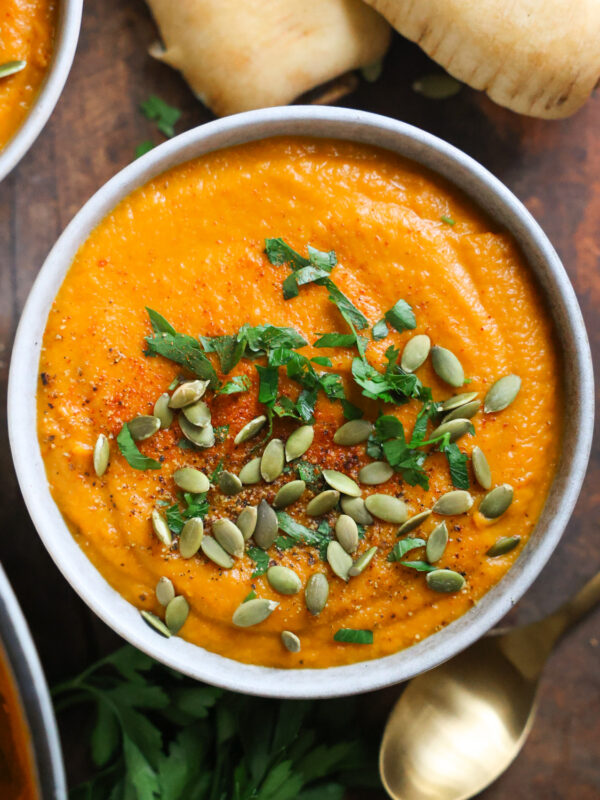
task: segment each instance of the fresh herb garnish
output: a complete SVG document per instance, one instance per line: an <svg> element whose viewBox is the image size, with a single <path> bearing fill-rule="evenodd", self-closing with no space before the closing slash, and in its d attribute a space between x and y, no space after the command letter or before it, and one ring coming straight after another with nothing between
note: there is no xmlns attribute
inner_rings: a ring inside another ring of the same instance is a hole
<svg viewBox="0 0 600 800"><path fill-rule="evenodd" d="M407 330L416 328L416 319L413 311L410 305L405 301L401 299L396 302L393 308L386 312L385 319L388 324L400 332Z"/></svg>
<svg viewBox="0 0 600 800"><path fill-rule="evenodd" d="M255 568L252 574L252 577L258 577L266 573L269 566L270 558L267 552L257 547L249 547L246 552L249 557L255 562Z"/></svg>
<svg viewBox="0 0 600 800"><path fill-rule="evenodd" d="M296 543L301 543L313 546L319 547L323 545L325 541L329 542L329 537L324 532L306 527L297 522L284 511L276 511L280 529Z"/></svg>
<svg viewBox="0 0 600 800"><path fill-rule="evenodd" d="M257 596L256 592L252 589L246 596L242 602L248 602L248 601L256 598Z"/></svg>
<svg viewBox="0 0 600 800"><path fill-rule="evenodd" d="M216 373L211 363L205 355L198 341L190 335L177 333L164 317L151 309L147 309L155 335L145 337L149 355L160 355L186 368L199 378L210 381L212 388L216 388L219 383Z"/></svg>
<svg viewBox="0 0 600 800"><path fill-rule="evenodd" d="M347 643L362 644L368 645L373 644L373 634L372 630L343 628L337 631L333 637L335 641Z"/></svg>
<svg viewBox="0 0 600 800"><path fill-rule="evenodd" d="M139 158L150 151L154 148L154 143L150 140L145 140L136 146L135 151L135 159Z"/></svg>
<svg viewBox="0 0 600 800"><path fill-rule="evenodd" d="M427 562L423 561L401 561L400 563L404 566L415 570L421 572L430 572L439 568L432 565Z"/></svg>
<svg viewBox="0 0 600 800"><path fill-rule="evenodd" d="M160 469L161 465L159 461L143 455L138 449L136 444L129 430L127 423L124 423L117 437L117 443L120 451L130 466L137 470Z"/></svg>
<svg viewBox="0 0 600 800"><path fill-rule="evenodd" d="M451 479L453 484L456 488L468 490L470 488L470 484L467 467L468 459L467 455L461 452L456 443L449 443L441 446L440 449L446 456L449 466Z"/></svg>
<svg viewBox="0 0 600 800"><path fill-rule="evenodd" d="M220 444L227 438L230 428L229 424L223 424L225 425L215 426L213 429L215 438L215 442Z"/></svg>
<svg viewBox="0 0 600 800"><path fill-rule="evenodd" d="M388 335L389 331L386 323L385 318L378 321L372 328L372 337L374 341L378 341L384 339Z"/></svg>
<svg viewBox="0 0 600 800"><path fill-rule="evenodd" d="M443 222L451 226L455 225L455 220L452 218L446 215L442 215L440 218Z"/></svg>
<svg viewBox="0 0 600 800"><path fill-rule="evenodd" d="M172 138L175 134L174 126L181 117L181 111L168 104L156 95L151 95L148 99L140 104L140 109L147 119L154 121L158 130L162 132L167 138Z"/></svg>
<svg viewBox="0 0 600 800"><path fill-rule="evenodd" d="M323 480L322 475L322 470L320 466L307 461L297 461L296 466L299 479L304 480L308 488L312 491L316 491L321 488Z"/></svg>
<svg viewBox="0 0 600 800"><path fill-rule="evenodd" d="M170 529L174 534L179 535L186 521L194 517L199 517L204 518L208 512L209 508L209 504L205 493L198 494L188 493L183 493L183 500L186 506L182 511L177 503L167 508L166 515L167 523Z"/></svg>
<svg viewBox="0 0 600 800"><path fill-rule="evenodd" d="M278 371L277 367L255 365L259 376L259 386L258 401L268 406L272 406L277 397L278 381Z"/></svg>
<svg viewBox="0 0 600 800"><path fill-rule="evenodd" d="M320 335L318 339L314 343L314 347L320 348L331 347L352 347L355 345L356 341L354 334L347 334L335 332L330 333L325 333Z"/></svg>
<svg viewBox="0 0 600 800"><path fill-rule="evenodd" d="M245 375L238 375L240 376L235 376L217 390L217 394L223 394L227 395L244 392L249 390L251 386L251 381L249 377Z"/></svg>
<svg viewBox="0 0 600 800"><path fill-rule="evenodd" d="M426 545L426 541L419 538L414 538L406 537L396 542L396 543L386 559L391 562L401 561L406 553L412 550Z"/></svg>

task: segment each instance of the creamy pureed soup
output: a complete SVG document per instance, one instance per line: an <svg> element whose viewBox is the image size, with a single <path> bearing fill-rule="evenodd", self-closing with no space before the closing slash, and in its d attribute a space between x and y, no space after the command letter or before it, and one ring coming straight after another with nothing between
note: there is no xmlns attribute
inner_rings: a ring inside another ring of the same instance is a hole
<svg viewBox="0 0 600 800"><path fill-rule="evenodd" d="M38 405L39 439L51 492L77 542L106 579L163 635L174 634L236 660L278 667L328 667L391 654L440 630L473 606L510 568L536 524L557 467L562 429L560 365L549 316L537 287L514 242L443 180L384 150L332 140L276 138L224 150L178 166L133 192L102 221L79 250L49 313L41 354Z"/></svg>

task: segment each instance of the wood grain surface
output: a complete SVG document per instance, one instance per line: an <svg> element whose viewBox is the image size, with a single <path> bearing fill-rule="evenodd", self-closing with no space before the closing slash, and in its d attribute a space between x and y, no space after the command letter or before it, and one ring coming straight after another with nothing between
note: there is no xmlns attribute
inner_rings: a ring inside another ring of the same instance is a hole
<svg viewBox="0 0 600 800"><path fill-rule="evenodd" d="M74 66L62 97L43 134L15 171L0 186L0 369L3 418L11 346L19 316L30 287L52 244L81 205L108 179L132 159L136 145L147 138L159 143L163 138L139 112L138 104L153 92L184 111L177 132L210 120L212 115L195 100L178 74L152 60L146 53L157 32L142 0L86 0L82 31ZM355 92L341 100L342 104L384 114L413 124L444 138L479 160L513 190L539 221L558 250L578 294L596 359L600 351L600 95L595 96L575 117L557 123L521 118L491 103L484 95L465 88L451 100L431 101L412 92L411 82L436 67L414 46L396 36L378 83L360 82ZM552 657L542 683L540 709L533 731L521 755L503 777L481 795L486 800L598 800L600 796L600 612L585 620ZM50 682L66 678L118 644L118 640L72 591L39 542L22 502L11 464L6 427L2 424L0 444L3 478L0 484L0 557L26 614ZM564 600L600 567L600 456L597 440L576 512L555 554L531 590L510 615L510 622L532 621ZM82 762L81 731L63 727L66 764L72 777ZM400 690L395 689L365 697L365 713L382 721Z"/></svg>

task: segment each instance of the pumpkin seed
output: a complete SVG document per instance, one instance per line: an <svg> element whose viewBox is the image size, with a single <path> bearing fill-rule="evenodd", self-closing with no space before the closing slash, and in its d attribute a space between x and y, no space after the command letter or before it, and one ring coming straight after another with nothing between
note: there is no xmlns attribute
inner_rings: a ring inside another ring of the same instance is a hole
<svg viewBox="0 0 600 800"><path fill-rule="evenodd" d="M257 521L257 509L253 506L248 506L242 510L238 517L236 522L237 526L241 531L245 541L248 541L252 536L255 530Z"/></svg>
<svg viewBox="0 0 600 800"><path fill-rule="evenodd" d="M103 434L99 434L94 447L93 454L93 462L94 470L97 476L100 477L105 473L108 466L110 454L110 446L107 437Z"/></svg>
<svg viewBox="0 0 600 800"><path fill-rule="evenodd" d="M472 424L469 419L461 418L456 418L449 421L445 421L432 432L430 438L433 439L436 437L449 433L451 442L455 442L464 435L472 431Z"/></svg>
<svg viewBox="0 0 600 800"><path fill-rule="evenodd" d="M212 536L203 536L200 544L200 548L206 557L222 568L227 569L231 568L234 562L230 556Z"/></svg>
<svg viewBox="0 0 600 800"><path fill-rule="evenodd" d="M370 563L377 552L378 548L376 547L371 547L360 556L352 565L348 573L350 577L355 577L361 574L367 567Z"/></svg>
<svg viewBox="0 0 600 800"><path fill-rule="evenodd" d="M336 536L345 551L350 554L356 551L359 542L358 529L356 522L349 515L341 514L336 521L335 530Z"/></svg>
<svg viewBox="0 0 600 800"><path fill-rule="evenodd" d="M423 521L429 517L432 512L429 508L409 518L398 530L396 534L398 537L409 533L419 527Z"/></svg>
<svg viewBox="0 0 600 800"><path fill-rule="evenodd" d="M198 427L203 427L210 423L211 419L211 412L207 403L202 400L199 400L194 403L183 408L182 412L189 422Z"/></svg>
<svg viewBox="0 0 600 800"><path fill-rule="evenodd" d="M300 457L309 450L314 438L314 428L310 425L304 425L295 430L288 438L285 445L285 457L288 462Z"/></svg>
<svg viewBox="0 0 600 800"><path fill-rule="evenodd" d="M291 632L286 630L281 633L281 639L284 646L289 652L295 653L300 652L301 648L301 642L298 636Z"/></svg>
<svg viewBox="0 0 600 800"><path fill-rule="evenodd" d="M186 438L198 447L205 448L213 446L215 442L214 430L211 424L201 427L194 426L184 415L179 415L178 420L182 432Z"/></svg>
<svg viewBox="0 0 600 800"><path fill-rule="evenodd" d="M292 504L298 500L304 492L306 488L306 483L302 480L295 480L285 484L280 488L275 497L273 504L275 508L284 508Z"/></svg>
<svg viewBox="0 0 600 800"><path fill-rule="evenodd" d="M210 482L207 476L199 470L189 467L185 467L175 471L173 475L173 479L176 485L184 491L194 493L204 493L208 491L210 487Z"/></svg>
<svg viewBox="0 0 600 800"><path fill-rule="evenodd" d="M274 543L278 530L278 521L276 513L270 505L264 499L258 504L257 515L257 520L253 536L254 540L258 547L266 550Z"/></svg>
<svg viewBox="0 0 600 800"><path fill-rule="evenodd" d="M420 367L426 360L429 354L431 347L431 342L429 336L423 334L415 336L409 340L404 348L401 359L401 368L406 372L412 373Z"/></svg>
<svg viewBox="0 0 600 800"><path fill-rule="evenodd" d="M492 481L491 471L485 455L479 447L475 446L472 452L472 464L475 477L481 487L487 490L491 489Z"/></svg>
<svg viewBox="0 0 600 800"><path fill-rule="evenodd" d="M186 559L192 558L199 551L204 534L204 529L203 520L198 517L193 517L186 521L182 529L179 539L179 551L181 556Z"/></svg>
<svg viewBox="0 0 600 800"><path fill-rule="evenodd" d="M402 524L407 520L408 514L405 503L401 500L390 495L382 494L373 494L365 499L365 504L367 511L377 518L390 523L398 524Z"/></svg>
<svg viewBox="0 0 600 800"><path fill-rule="evenodd" d="M465 513L470 509L474 502L473 498L467 490L452 490L439 497L432 509L433 513L444 515L459 515Z"/></svg>
<svg viewBox="0 0 600 800"><path fill-rule="evenodd" d="M341 498L340 504L343 512L353 518L356 523L363 525L369 525L373 524L373 518L370 513L366 510L364 499L360 497L349 497L345 496Z"/></svg>
<svg viewBox="0 0 600 800"><path fill-rule="evenodd" d="M222 518L215 520L212 524L212 531L215 538L224 550L231 555L237 558L243 556L245 547L245 541L242 533L238 527L229 519Z"/></svg>
<svg viewBox="0 0 600 800"><path fill-rule="evenodd" d="M440 411L450 411L468 403L477 398L478 392L468 392L455 395L449 398L440 405Z"/></svg>
<svg viewBox="0 0 600 800"><path fill-rule="evenodd" d="M521 381L520 377L514 374L510 374L499 379L494 383L488 391L484 399L484 411L487 413L494 413L503 410L507 407L514 401L518 394L521 386Z"/></svg>
<svg viewBox="0 0 600 800"><path fill-rule="evenodd" d="M177 387L171 396L169 403L169 407L173 409L180 409L192 404L199 400L205 393L209 385L210 381L194 380L196 381L188 381L181 384Z"/></svg>
<svg viewBox="0 0 600 800"><path fill-rule="evenodd" d="M348 581L348 570L352 567L353 563L351 556L346 552L338 541L333 540L328 543L326 558L333 572L344 581Z"/></svg>
<svg viewBox="0 0 600 800"><path fill-rule="evenodd" d="M463 576L456 572L448 569L436 569L426 574L426 580L429 588L436 592L447 593L452 593L460 591L465 584L465 580Z"/></svg>
<svg viewBox="0 0 600 800"><path fill-rule="evenodd" d="M285 453L283 441L279 439L271 439L266 446L261 459L260 468L261 476L267 483L271 483L275 480L282 474L285 462Z"/></svg>
<svg viewBox="0 0 600 800"><path fill-rule="evenodd" d="M243 485L253 485L259 483L261 479L260 469L261 457L256 457L242 467L239 474L239 477Z"/></svg>
<svg viewBox="0 0 600 800"><path fill-rule="evenodd" d="M443 419L443 423L447 423L453 420L459 419L471 419L481 407L481 402L477 399L464 404L448 413Z"/></svg>
<svg viewBox="0 0 600 800"><path fill-rule="evenodd" d="M358 474L358 479L360 483L368 485L376 485L381 484L387 481L392 477L394 470L387 462L380 461L376 461L368 464L361 468Z"/></svg>
<svg viewBox="0 0 600 800"><path fill-rule="evenodd" d="M239 493L243 489L243 485L239 477L232 473L224 470L219 474L218 481L219 490L225 495L232 496Z"/></svg>
<svg viewBox="0 0 600 800"><path fill-rule="evenodd" d="M311 499L306 508L306 513L312 517L321 516L332 510L338 503L340 495L338 491L334 490L325 490Z"/></svg>
<svg viewBox="0 0 600 800"><path fill-rule="evenodd" d="M344 495L356 497L361 495L361 490L354 480L342 473L335 470L323 470L322 475L329 486Z"/></svg>
<svg viewBox="0 0 600 800"><path fill-rule="evenodd" d="M413 82L412 87L413 91L424 96L428 99L439 100L444 100L454 96L459 92L463 84L452 76L446 73L433 73L428 74Z"/></svg>
<svg viewBox="0 0 600 800"><path fill-rule="evenodd" d="M506 537L500 537L488 550L486 554L491 557L498 557L506 554L516 547L520 542L521 537L517 535Z"/></svg>
<svg viewBox="0 0 600 800"><path fill-rule="evenodd" d="M141 415L128 422L127 426L132 437L136 441L142 441L147 439L159 430L161 426L160 420L156 417L151 415Z"/></svg>
<svg viewBox="0 0 600 800"><path fill-rule="evenodd" d="M267 579L271 587L276 591L282 594L289 595L296 594L302 588L302 584L300 578L291 568L278 565L267 568Z"/></svg>
<svg viewBox="0 0 600 800"><path fill-rule="evenodd" d="M347 422L337 429L334 435L333 440L335 444L346 446L352 446L366 441L372 432L374 426L370 421L362 419L355 419Z"/></svg>
<svg viewBox="0 0 600 800"><path fill-rule="evenodd" d="M165 392L159 397L154 406L153 415L159 419L161 429L168 429L174 418L174 413L169 407L170 395Z"/></svg>
<svg viewBox="0 0 600 800"><path fill-rule="evenodd" d="M482 515L488 519L495 519L501 516L508 509L512 502L514 494L513 488L508 484L503 484L489 491L479 505L479 510Z"/></svg>
<svg viewBox="0 0 600 800"><path fill-rule="evenodd" d="M327 602L329 591L329 584L326 576L322 573L315 573L308 579L305 590L305 601L308 611L313 615L318 615L324 608Z"/></svg>
<svg viewBox="0 0 600 800"><path fill-rule="evenodd" d="M0 64L0 78L4 78L19 72L25 68L28 63L24 60L13 60Z"/></svg>
<svg viewBox="0 0 600 800"><path fill-rule="evenodd" d="M154 532L157 537L165 546L169 547L172 543L172 535L166 521L157 509L153 509L151 517L151 521Z"/></svg>
<svg viewBox="0 0 600 800"><path fill-rule="evenodd" d="M158 601L161 605L166 607L175 596L175 590L172 581L168 578L163 576L158 581L155 590L155 594Z"/></svg>
<svg viewBox="0 0 600 800"><path fill-rule="evenodd" d="M165 611L165 621L169 631L173 634L177 634L184 624L189 614L189 605L186 599L181 595L173 598L169 603Z"/></svg>
<svg viewBox="0 0 600 800"><path fill-rule="evenodd" d="M443 521L435 527L428 537L426 545L426 557L430 564L432 564L439 560L444 554L448 541L448 532L446 522Z"/></svg>
<svg viewBox="0 0 600 800"><path fill-rule="evenodd" d="M157 616L151 612L143 610L140 613L145 622L156 631L166 638L171 638L171 633L163 621Z"/></svg>
<svg viewBox="0 0 600 800"><path fill-rule="evenodd" d="M265 424L267 419L265 415L261 415L251 420L245 425L242 428L234 438L234 444L237 445L245 442L257 435Z"/></svg>
<svg viewBox="0 0 600 800"><path fill-rule="evenodd" d="M279 606L278 602L261 598L256 598L242 603L235 611L232 618L233 624L239 627L249 627L260 623L267 619L270 614Z"/></svg>
<svg viewBox="0 0 600 800"><path fill-rule="evenodd" d="M461 387L464 383L464 370L458 358L448 349L435 345L431 349L432 366L437 375L445 382L454 387Z"/></svg>

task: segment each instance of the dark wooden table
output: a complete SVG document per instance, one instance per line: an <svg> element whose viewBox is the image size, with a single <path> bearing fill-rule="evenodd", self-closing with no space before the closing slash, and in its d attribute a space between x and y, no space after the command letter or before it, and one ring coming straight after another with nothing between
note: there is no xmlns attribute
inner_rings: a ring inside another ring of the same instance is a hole
<svg viewBox="0 0 600 800"><path fill-rule="evenodd" d="M65 92L43 134L18 168L0 185L0 368L3 412L11 346L19 315L31 285L52 244L78 209L102 184L132 159L136 145L149 138L160 143L161 137L138 110L139 103L153 92L184 111L177 132L207 121L212 117L193 97L178 74L150 59L146 50L157 34L143 0L86 0L79 50ZM362 84L341 103L401 119L443 137L479 160L513 190L539 221L558 250L578 294L596 358L600 352L600 95L594 98L573 118L555 123L523 118L496 106L483 95L465 88L451 100L432 101L415 94L410 87L415 79L436 68L417 48L396 36L379 82ZM552 658L543 680L539 716L519 760L482 796L487 800L597 800L600 796L600 613L583 622ZM118 639L89 610L68 586L41 545L25 510L11 464L5 424L0 432L2 457L0 557L27 616L50 682L66 678L118 644ZM597 442L575 514L555 555L527 595L509 617L516 622L529 621L556 607L600 567L600 455ZM77 731L63 730L67 766L79 760L76 750ZM383 712L398 692L391 691L372 699Z"/></svg>

